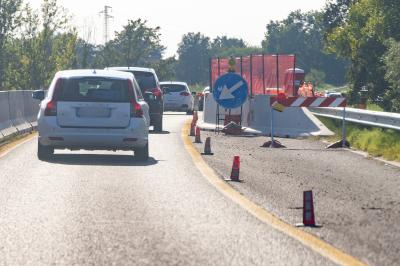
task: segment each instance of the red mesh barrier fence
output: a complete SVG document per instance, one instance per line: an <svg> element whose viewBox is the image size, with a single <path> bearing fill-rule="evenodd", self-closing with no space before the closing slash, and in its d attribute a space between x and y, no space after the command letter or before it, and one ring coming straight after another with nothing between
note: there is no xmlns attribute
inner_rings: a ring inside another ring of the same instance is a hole
<svg viewBox="0 0 400 266"><path fill-rule="evenodd" d="M242 77L248 82L249 86L251 86L250 79L251 74L250 70L251 66L250 58L249 56L247 57L242 57Z"/></svg>
<svg viewBox="0 0 400 266"><path fill-rule="evenodd" d="M296 60L295 55L251 55L253 56L248 56L236 58L236 73L241 74L244 79L248 82L251 95L264 94L271 94L284 93L288 96L295 96L296 93L294 87L294 80L296 76L294 69L295 69ZM229 70L229 58L216 58L211 60L211 83L213 85L220 75L226 74Z"/></svg>
<svg viewBox="0 0 400 266"><path fill-rule="evenodd" d="M279 55L278 58L279 83L279 88L281 88L285 90L286 95L291 96L295 96L294 88L295 70L294 72L295 66L295 56L293 55Z"/></svg>
<svg viewBox="0 0 400 266"><path fill-rule="evenodd" d="M276 56L274 55L265 55L264 58L264 75L266 91L267 94L272 94L276 93L277 89L280 85L281 84L277 82L278 72Z"/></svg>
<svg viewBox="0 0 400 266"><path fill-rule="evenodd" d="M255 56L251 56L251 68L252 72L251 77L251 84L250 86L252 90L252 94L254 95L259 94L264 94L264 89L265 89L264 85L263 60L263 56L261 55L253 55Z"/></svg>

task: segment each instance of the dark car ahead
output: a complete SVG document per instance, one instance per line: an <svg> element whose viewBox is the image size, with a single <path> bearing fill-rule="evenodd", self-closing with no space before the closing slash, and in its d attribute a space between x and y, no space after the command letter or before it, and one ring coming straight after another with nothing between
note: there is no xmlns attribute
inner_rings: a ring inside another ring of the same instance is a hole
<svg viewBox="0 0 400 266"><path fill-rule="evenodd" d="M149 68L131 67L111 67L106 69L128 72L132 73L135 77L144 96L145 100L148 104L150 109L150 125L154 126L154 131L158 132L162 132L163 128L163 117L164 107L163 94L161 90L158 78L154 69Z"/></svg>

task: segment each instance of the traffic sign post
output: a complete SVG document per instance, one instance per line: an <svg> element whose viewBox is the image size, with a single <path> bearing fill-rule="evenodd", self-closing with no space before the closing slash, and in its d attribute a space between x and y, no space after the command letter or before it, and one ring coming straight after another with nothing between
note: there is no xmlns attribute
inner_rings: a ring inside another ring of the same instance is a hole
<svg viewBox="0 0 400 266"><path fill-rule="evenodd" d="M346 148L346 107L343 107L343 119L342 124L343 122L342 127L342 148Z"/></svg>
<svg viewBox="0 0 400 266"><path fill-rule="evenodd" d="M237 108L241 106L246 102L248 95L248 85L246 81L239 75L235 73L228 73L218 78L214 85L213 96L216 102L221 106L228 109L232 109Z"/></svg>
<svg viewBox="0 0 400 266"><path fill-rule="evenodd" d="M219 131L220 115L220 107L222 107L229 110L229 117L230 117L232 109L238 108L242 106L247 100L248 94L249 89L247 81L243 79L241 75L231 72L230 72L219 77L216 81L213 88L213 96L217 104L216 127L216 131ZM239 124L241 125L241 119L242 107L240 113L240 120ZM226 122L226 114L223 120L224 120L224 126Z"/></svg>

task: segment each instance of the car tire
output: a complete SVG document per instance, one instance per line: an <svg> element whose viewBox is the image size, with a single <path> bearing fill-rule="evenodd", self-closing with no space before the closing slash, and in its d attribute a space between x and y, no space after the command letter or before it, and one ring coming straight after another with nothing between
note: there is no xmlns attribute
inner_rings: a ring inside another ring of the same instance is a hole
<svg viewBox="0 0 400 266"><path fill-rule="evenodd" d="M148 161L149 157L149 147L148 142L144 147L140 148L136 148L134 151L134 156L136 161L145 162L143 161Z"/></svg>
<svg viewBox="0 0 400 266"><path fill-rule="evenodd" d="M51 158L54 153L54 148L52 147L42 145L38 140L38 146L37 155L40 161L41 160L47 160Z"/></svg>
<svg viewBox="0 0 400 266"><path fill-rule="evenodd" d="M157 132L162 132L163 130L163 117L161 116L155 124L154 127L154 131Z"/></svg>

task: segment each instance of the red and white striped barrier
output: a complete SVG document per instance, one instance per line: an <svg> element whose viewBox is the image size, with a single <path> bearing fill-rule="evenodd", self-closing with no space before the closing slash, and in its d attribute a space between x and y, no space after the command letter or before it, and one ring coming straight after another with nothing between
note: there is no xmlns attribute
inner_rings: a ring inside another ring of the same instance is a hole
<svg viewBox="0 0 400 266"><path fill-rule="evenodd" d="M347 103L347 99L345 98L322 97L289 97L287 98L274 97L270 98L270 105L272 105L276 102L278 102L286 107L346 107Z"/></svg>

